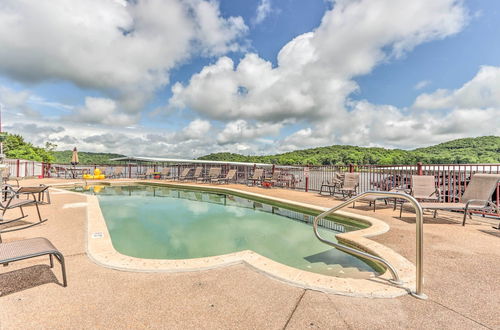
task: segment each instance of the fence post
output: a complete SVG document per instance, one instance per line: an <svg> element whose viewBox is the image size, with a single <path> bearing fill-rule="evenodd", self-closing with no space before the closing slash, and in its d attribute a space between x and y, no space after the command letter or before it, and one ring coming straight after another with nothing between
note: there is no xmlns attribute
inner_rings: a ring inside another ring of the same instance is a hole
<svg viewBox="0 0 500 330"><path fill-rule="evenodd" d="M131 176L131 164L128 164L128 168L129 172L128 170L129 178L130 180Z"/></svg>
<svg viewBox="0 0 500 330"><path fill-rule="evenodd" d="M353 164L349 164L349 173L353 173L354 171L354 165Z"/></svg>
<svg viewBox="0 0 500 330"><path fill-rule="evenodd" d="M16 161L16 177L19 177L20 175L20 161L18 158Z"/></svg>
<svg viewBox="0 0 500 330"><path fill-rule="evenodd" d="M305 176L305 192L308 192L309 180L309 165L306 165L305 170L304 168Z"/></svg>
<svg viewBox="0 0 500 330"><path fill-rule="evenodd" d="M417 162L417 174L418 176L422 176L423 175L422 164L421 162Z"/></svg>

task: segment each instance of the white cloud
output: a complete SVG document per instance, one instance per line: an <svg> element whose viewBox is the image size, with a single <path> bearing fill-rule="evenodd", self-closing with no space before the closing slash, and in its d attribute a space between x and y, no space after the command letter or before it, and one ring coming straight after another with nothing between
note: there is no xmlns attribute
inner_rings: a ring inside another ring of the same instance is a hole
<svg viewBox="0 0 500 330"><path fill-rule="evenodd" d="M426 0L409 2L382 0L336 1L333 9L325 13L320 26L314 31L298 36L285 45L278 54L276 66L252 53L246 54L236 65L230 58L223 56L194 75L187 84L176 83L172 88L173 95L168 104L169 109L189 108L202 114L204 119L196 119L175 131L146 128L117 128L110 125L126 126L136 121L135 112L121 115L121 107L136 109L152 90L165 83L168 69L185 58L167 45L157 46L164 39L154 41L154 31L165 28L161 13L164 3L178 3L171 0L162 3L151 1L141 7L132 1L118 7L124 10L125 34L119 32L117 45L128 45L122 52L107 49L121 66L125 63L135 66L126 73L105 71L100 76L96 66L88 68L101 80L105 74L108 81L95 82L84 74L72 73L92 88L112 89L112 81L124 80L118 100L111 97L87 98L84 105L74 109L63 131L51 130L54 124L40 119L29 127L19 125L20 121L12 116L10 130L25 134L30 141L41 144L47 140L57 141L62 150L77 145L80 150L109 151L131 155L154 155L186 158L222 151L265 154L316 146L336 144L352 144L368 146L414 147L466 136L491 134L500 135L500 67L482 67L475 77L456 90L440 90L417 97L413 106L406 108L373 104L366 100L352 101L350 95L360 89L353 78L370 72L376 65L401 56L423 42L439 39L455 34L467 23L467 14L460 1L446 0ZM242 48L235 41L247 31L239 19L222 19L215 1L190 0L175 8L190 8L187 22L178 26L186 29L187 40L194 41L204 25L209 35L187 45L181 41L178 47L190 50L193 46L201 52L212 55ZM123 59L139 39L146 47L150 41L156 54L146 54L146 59ZM50 76L31 66L33 73L25 72L28 81ZM296 131L288 136L279 137L290 122L298 125ZM41 59L48 53L52 56L57 50L37 48ZM11 98L21 107L29 94ZM76 37L84 51L88 44L78 32ZM20 77L23 70L15 66L11 69ZM69 68L68 60L62 59L61 66ZM0 30L0 42L8 34ZM211 123L210 119L220 120L224 125ZM97 43L111 39L99 36ZM145 88L135 92L136 84ZM134 23L128 21L133 12ZM109 61L111 56L99 54ZM80 123L100 124L99 127ZM4 56L0 46L0 60ZM141 36L143 29L150 32Z"/></svg>
<svg viewBox="0 0 500 330"><path fill-rule="evenodd" d="M415 83L414 89L416 90L420 90L430 85L432 83L428 80L421 80L423 81L419 81L416 85Z"/></svg>
<svg viewBox="0 0 500 330"><path fill-rule="evenodd" d="M227 123L223 130L217 135L217 142L223 145L225 144L242 142L251 141L261 137L273 135L274 136L278 135L282 125L281 123L276 124L258 123L252 124L244 120L238 120Z"/></svg>
<svg viewBox="0 0 500 330"><path fill-rule="evenodd" d="M216 1L192 0L188 1L172 0L145 0L128 2L108 0L55 0L49 1L3 0L0 10L0 71L16 80L26 82L59 81L69 81L81 87L99 90L117 101L119 111L137 113L156 90L169 82L168 73L174 66L190 57L193 52L215 55L239 49L237 39L245 33L247 28L241 17L222 18Z"/></svg>
<svg viewBox="0 0 500 330"><path fill-rule="evenodd" d="M483 66L472 80L471 80L458 89L454 90L439 89L433 93L419 95L413 105L414 108L428 110L462 108L486 108L493 107L500 108L500 67L487 66Z"/></svg>
<svg viewBox="0 0 500 330"><path fill-rule="evenodd" d="M197 140L207 139L211 129L211 125L209 121L199 119L195 119L188 124L182 131L181 136L178 137L178 140L189 139L187 140L199 139Z"/></svg>
<svg viewBox="0 0 500 330"><path fill-rule="evenodd" d="M345 115L347 97L359 88L353 78L370 72L376 65L393 57L399 57L423 42L442 38L457 33L467 21L466 11L459 2L452 0L431 0L407 2L395 0L375 0L345 1L336 1L332 10L326 12L319 27L315 31L298 36L283 47L278 55L278 66L274 68L271 63L254 54L247 54L236 66L230 58L221 58L214 64L205 67L185 85L176 83L172 89L173 96L169 101L170 107L179 108L188 107L209 117L222 120L247 119L276 122L291 118L307 120L317 122Z"/></svg>
<svg viewBox="0 0 500 330"><path fill-rule="evenodd" d="M256 12L256 17L255 15L254 22L255 24L259 24L263 22L272 11L271 2L270 0L261 0L258 5Z"/></svg>
<svg viewBox="0 0 500 330"><path fill-rule="evenodd" d="M30 96L30 92L26 90L21 91L17 91L12 89L5 86L0 85L0 102L2 109L7 108L10 112L12 108L19 116L28 116L37 117L40 115L39 112L31 108L27 103Z"/></svg>
<svg viewBox="0 0 500 330"><path fill-rule="evenodd" d="M85 100L85 105L76 109L75 113L66 118L77 123L102 124L112 126L126 126L135 123L138 119L138 115L131 115L119 112L116 102L114 100L106 98L86 97Z"/></svg>

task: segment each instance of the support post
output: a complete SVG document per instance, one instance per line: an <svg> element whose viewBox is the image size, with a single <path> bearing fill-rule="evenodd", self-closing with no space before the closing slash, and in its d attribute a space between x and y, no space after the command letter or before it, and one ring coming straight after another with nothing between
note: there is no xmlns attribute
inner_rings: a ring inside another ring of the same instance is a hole
<svg viewBox="0 0 500 330"><path fill-rule="evenodd" d="M308 192L309 184L309 175L310 171L309 166L308 164L304 169L305 181L305 192Z"/></svg>
<svg viewBox="0 0 500 330"><path fill-rule="evenodd" d="M353 173L354 171L354 165L353 164L349 164L349 173Z"/></svg>
<svg viewBox="0 0 500 330"><path fill-rule="evenodd" d="M423 174L422 164L421 162L417 162L417 174L418 176L422 176Z"/></svg>
<svg viewBox="0 0 500 330"><path fill-rule="evenodd" d="M16 161L16 177L19 177L20 175L20 161L18 158Z"/></svg>

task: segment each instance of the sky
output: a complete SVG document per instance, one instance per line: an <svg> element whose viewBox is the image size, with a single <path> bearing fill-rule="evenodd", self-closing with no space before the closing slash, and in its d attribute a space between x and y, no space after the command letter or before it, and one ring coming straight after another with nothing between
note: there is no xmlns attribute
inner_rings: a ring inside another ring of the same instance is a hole
<svg viewBox="0 0 500 330"><path fill-rule="evenodd" d="M247 155L280 153L306 148L339 144L409 149L436 144L458 138L500 134L500 3L496 0L307 0L1 0L0 5L0 102L3 131L20 135L39 147L48 142L56 144L58 150L78 149L84 151L117 153L132 156L194 158L214 152L233 152Z"/></svg>

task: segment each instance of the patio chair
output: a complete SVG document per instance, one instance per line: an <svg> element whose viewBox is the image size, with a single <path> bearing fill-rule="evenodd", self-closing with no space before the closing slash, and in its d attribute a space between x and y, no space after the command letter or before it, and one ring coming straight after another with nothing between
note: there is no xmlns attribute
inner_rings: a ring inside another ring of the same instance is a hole
<svg viewBox="0 0 500 330"><path fill-rule="evenodd" d="M160 178L165 179L169 178L170 173L171 171L169 167L166 167L162 168L162 169L160 173Z"/></svg>
<svg viewBox="0 0 500 330"><path fill-rule="evenodd" d="M474 174L471 178L470 182L467 186L461 198L460 202L456 203L447 202L443 203L432 203L426 202L420 203L423 210L434 210L434 219L437 215L437 211L442 210L453 211L451 210L464 211L464 213L462 225L465 226L467 213L471 219L471 210L484 210L491 207L498 210L497 206L491 202L491 196L497 187L500 180L500 174Z"/></svg>
<svg viewBox="0 0 500 330"><path fill-rule="evenodd" d="M276 187L279 186L283 186L283 183L281 179L281 171L275 169L271 176L265 179L265 181L269 182L271 185Z"/></svg>
<svg viewBox="0 0 500 330"><path fill-rule="evenodd" d="M248 178L247 183L247 184L251 182L253 184L251 185L255 185L258 182L262 182L264 171L264 169L255 169L255 170L252 177Z"/></svg>
<svg viewBox="0 0 500 330"><path fill-rule="evenodd" d="M345 197L349 198L357 194L357 189L359 185L360 174L358 173L345 173L343 182L342 183L341 187L339 187L339 190L342 194L345 199Z"/></svg>
<svg viewBox="0 0 500 330"><path fill-rule="evenodd" d="M11 174L10 167L6 167L1 170L2 182L2 183L7 184L9 180L10 181L14 181L16 182L16 186L19 187L19 178L15 177L11 177Z"/></svg>
<svg viewBox="0 0 500 330"><path fill-rule="evenodd" d="M219 177L222 169L219 167L213 167L209 169L209 172L207 177L204 177L202 181L208 182L212 182L212 179L215 179Z"/></svg>
<svg viewBox="0 0 500 330"><path fill-rule="evenodd" d="M146 179L149 177L150 178L152 178L154 174L154 169L152 168L147 168L146 172L141 174L137 174L137 178L141 178Z"/></svg>
<svg viewBox="0 0 500 330"><path fill-rule="evenodd" d="M199 166L200 167L196 167L193 175L191 179L194 181L199 181L199 180L203 181L204 178L203 173L203 167Z"/></svg>
<svg viewBox="0 0 500 330"><path fill-rule="evenodd" d="M420 202L439 202L440 198L440 193L439 188L436 187L436 180L434 176L424 175L421 176L417 175L413 175L411 178L411 185L410 195L411 195ZM401 203L400 217L401 219L402 213L403 203Z"/></svg>
<svg viewBox="0 0 500 330"><path fill-rule="evenodd" d="M53 256L57 259L61 265L63 280L63 286L67 287L67 281L64 257L54 246L50 241L42 237L26 239L3 243L0 235L0 264L7 266L9 263L41 256L49 255L50 267L53 268Z"/></svg>
<svg viewBox="0 0 500 330"><path fill-rule="evenodd" d="M123 169L122 167L115 167L111 175L112 178L120 178L124 176Z"/></svg>
<svg viewBox="0 0 500 330"><path fill-rule="evenodd" d="M328 191L330 195L334 195L337 189L341 187L344 177L344 175L339 173L335 173L333 178L331 180L327 180L323 181L321 185L319 194L322 195L322 193L323 189L328 190Z"/></svg>
<svg viewBox="0 0 500 330"><path fill-rule="evenodd" d="M179 180L182 181L187 180L191 178L191 176L189 176L189 174L192 169L193 168L184 168L182 172L179 176Z"/></svg>
<svg viewBox="0 0 500 330"><path fill-rule="evenodd" d="M0 199L0 210L2 210L2 215L0 221L0 226L13 223L21 220L27 217L24 212L23 207L35 205L39 220L38 222L28 224L20 227L15 225L13 229L1 229L0 233L10 232L29 228L47 221L49 219L42 219L39 207L39 202L37 199L35 194L43 194L48 188L47 186L33 187L22 187L16 190L14 190L10 185L3 185L1 189L2 195ZM13 219L5 219L5 213L9 210L15 209L19 208L21 212L21 216ZM27 195L32 195L33 199L20 198Z"/></svg>
<svg viewBox="0 0 500 330"><path fill-rule="evenodd" d="M235 180L236 175L237 171L236 169L230 169L225 177L221 178L214 178L209 181L212 183L224 183L222 182L228 183L233 180Z"/></svg>

